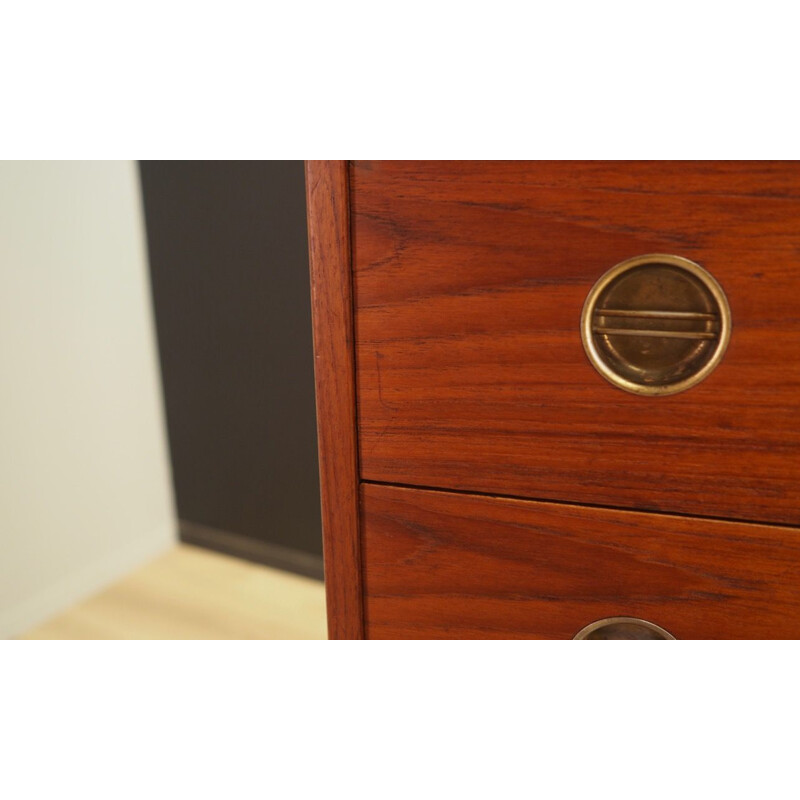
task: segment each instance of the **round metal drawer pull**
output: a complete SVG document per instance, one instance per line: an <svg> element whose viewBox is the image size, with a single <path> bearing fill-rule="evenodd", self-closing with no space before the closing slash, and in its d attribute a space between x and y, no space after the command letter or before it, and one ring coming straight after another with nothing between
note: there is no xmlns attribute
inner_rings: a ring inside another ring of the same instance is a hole
<svg viewBox="0 0 800 800"><path fill-rule="evenodd" d="M585 301L581 321L581 334L584 348L591 363L604 378L621 389L640 395L668 395L684 391L706 378L719 364L727 347L731 330L731 315L726 297L718 282L702 267L686 258L664 254L650 254L629 259L613 267L598 280Z"/></svg>
<svg viewBox="0 0 800 800"><path fill-rule="evenodd" d="M577 640L672 640L676 639L669 632L657 625L642 619L630 617L612 617L599 620L588 625L579 631L572 639Z"/></svg>

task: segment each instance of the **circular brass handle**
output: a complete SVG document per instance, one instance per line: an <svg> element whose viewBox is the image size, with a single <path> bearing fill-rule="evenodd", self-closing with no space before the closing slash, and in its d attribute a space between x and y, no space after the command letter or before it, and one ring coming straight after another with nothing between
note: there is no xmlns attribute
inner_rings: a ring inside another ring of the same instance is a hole
<svg viewBox="0 0 800 800"><path fill-rule="evenodd" d="M630 617L611 617L596 621L584 627L572 638L576 640L675 640L674 636L660 626L642 619Z"/></svg>
<svg viewBox="0 0 800 800"><path fill-rule="evenodd" d="M719 283L703 267L683 257L664 254L651 254L628 259L613 267L600 278L587 296L582 312L581 333L584 348L591 363L604 378L617 387L635 394L657 396L682 392L703 380L719 365L729 342L731 330L731 315L727 299Z"/></svg>

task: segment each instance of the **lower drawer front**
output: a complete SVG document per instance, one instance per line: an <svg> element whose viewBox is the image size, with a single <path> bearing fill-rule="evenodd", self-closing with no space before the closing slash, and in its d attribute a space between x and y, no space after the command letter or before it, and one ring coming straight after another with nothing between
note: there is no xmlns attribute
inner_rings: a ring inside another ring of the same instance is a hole
<svg viewBox="0 0 800 800"><path fill-rule="evenodd" d="M360 501L367 638L570 638L596 619L621 616L642 618L665 629L677 638L800 638L800 529L671 516L364 484Z"/></svg>

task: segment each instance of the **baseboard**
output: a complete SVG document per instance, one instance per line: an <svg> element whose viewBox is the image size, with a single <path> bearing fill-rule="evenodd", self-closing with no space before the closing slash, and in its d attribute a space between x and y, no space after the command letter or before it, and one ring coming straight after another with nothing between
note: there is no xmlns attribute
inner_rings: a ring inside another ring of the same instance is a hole
<svg viewBox="0 0 800 800"><path fill-rule="evenodd" d="M230 532L191 522L179 520L179 532L181 541L251 561L323 581L323 558L305 552L254 539Z"/></svg>
<svg viewBox="0 0 800 800"><path fill-rule="evenodd" d="M0 613L0 638L11 638L21 635L94 595L128 574L133 570L156 558L175 546L176 534L174 523L170 523L133 540L125 547L120 547L90 562L80 569L72 571L61 580L49 585L10 608Z"/></svg>

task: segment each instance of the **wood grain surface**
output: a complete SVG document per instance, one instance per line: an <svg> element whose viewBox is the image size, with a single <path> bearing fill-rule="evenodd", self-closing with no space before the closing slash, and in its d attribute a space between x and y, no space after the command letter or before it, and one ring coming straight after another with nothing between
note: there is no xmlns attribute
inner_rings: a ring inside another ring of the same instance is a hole
<svg viewBox="0 0 800 800"><path fill-rule="evenodd" d="M745 520L800 523L800 162L498 162L356 162L350 167L361 475L366 480ZM701 264L719 280L732 306L732 338L723 362L709 378L687 392L663 398L636 397L611 386L590 365L582 347L579 326L583 301L597 279L609 268L628 257L655 252L685 256Z"/></svg>
<svg viewBox="0 0 800 800"><path fill-rule="evenodd" d="M329 639L363 638L362 594L358 523L358 475L356 439L352 299L347 167L343 161L309 161L306 165L306 175L318 435L324 556Z"/></svg>
<svg viewBox="0 0 800 800"><path fill-rule="evenodd" d="M362 484L362 529L364 553L366 634L370 638L571 638L588 623L611 616L635 616L657 623L678 638L743 639L800 638L800 531L787 528L471 495Z"/></svg>

